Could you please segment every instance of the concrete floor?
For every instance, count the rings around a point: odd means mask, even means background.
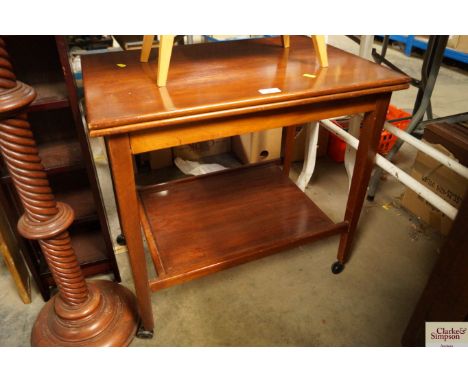
[[[131,346],[398,346],[403,332],[430,273],[443,238],[398,206],[404,187],[391,178],[386,178],[373,203],[366,202],[362,213],[359,230],[351,260],[342,274],[334,276],[330,271],[338,246],[338,236],[281,253],[155,293],[152,297],[156,325],[154,338],[150,340],[135,339]],[[33,290],[33,304],[23,305],[16,293],[4,264],[0,261],[0,346],[28,346],[31,327],[43,303],[37,292]],[[342,219],[347,195],[347,177],[343,166],[324,158],[319,161],[313,178],[305,192],[335,221]],[[461,71],[443,67],[433,97],[434,114],[445,115],[466,111],[468,107],[466,97],[468,89],[467,77]],[[422,60],[416,58],[408,59],[399,51],[390,49],[387,56],[416,76]],[[411,89],[394,94],[391,102],[401,108],[412,109],[416,91]],[[410,169],[416,152],[406,145],[395,160],[402,169]],[[342,36],[331,36],[329,43],[357,54],[358,46]],[[133,289],[126,255],[120,253],[118,260],[124,285]],[[295,164],[291,176],[294,180],[300,170],[300,164]]]

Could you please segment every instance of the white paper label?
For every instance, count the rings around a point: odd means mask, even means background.
[[[468,322],[426,322],[426,347],[468,347]]]
[[[259,89],[258,91],[262,94],[267,94],[278,93],[282,91],[278,88],[267,88],[265,89]]]

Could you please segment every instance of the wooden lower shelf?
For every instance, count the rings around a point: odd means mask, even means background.
[[[344,222],[335,224],[287,177],[277,165],[269,164],[224,171],[214,174],[190,178],[165,184],[147,187],[140,190],[141,211],[142,223],[157,273],[159,278],[150,281],[151,289],[157,290],[211,273],[309,241],[345,231],[348,225]]]

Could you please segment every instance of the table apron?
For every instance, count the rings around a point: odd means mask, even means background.
[[[371,111],[375,109],[376,94],[373,94],[354,98],[335,100],[278,109],[257,111],[252,113],[219,118],[207,119],[200,121],[183,123],[166,127],[159,127],[139,132],[129,133],[131,150],[132,154],[138,154],[155,150],[233,136],[274,128],[305,123],[316,120]]]

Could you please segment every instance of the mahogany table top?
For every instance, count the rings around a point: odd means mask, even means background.
[[[138,124],[145,123],[147,129],[152,121],[157,121],[198,116],[202,119],[208,114],[221,111],[240,109],[255,111],[274,103],[282,104],[296,100],[310,100],[348,93],[353,96],[404,89],[408,86],[409,78],[391,70],[328,45],[329,67],[320,69],[311,39],[304,36],[291,36],[291,45],[289,49],[282,48],[280,37],[177,46],[173,49],[167,87],[157,88],[156,81],[157,49],[154,49],[148,63],[139,63],[139,51],[128,51],[82,56],[82,66],[88,125],[91,136],[106,135],[138,130]],[[263,89],[279,89],[262,94]]]

